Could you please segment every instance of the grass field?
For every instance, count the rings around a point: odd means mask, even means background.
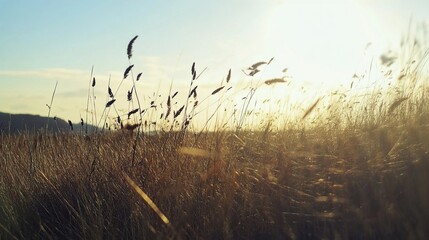
[[[217,124],[217,128],[201,131],[191,130],[193,109],[198,106],[192,81],[184,104],[175,108],[169,102],[174,92],[169,93],[162,119],[170,118],[162,130],[155,133],[147,131],[140,100],[136,99],[137,112],[129,111],[141,125],[123,125],[121,130],[106,130],[93,133],[56,134],[44,132],[0,135],[0,239],[335,239],[425,239],[429,237],[429,109],[427,64],[428,50],[412,44],[409,48],[404,48],[394,64],[382,57],[386,69],[393,68],[394,82],[380,90],[374,89],[359,100],[359,104],[349,107],[358,97],[351,96],[341,103],[335,95],[307,104],[308,108],[296,120],[281,119],[277,122],[266,120],[262,127],[243,127],[251,107],[247,104],[233,128],[224,128]],[[98,125],[105,126],[107,112],[116,104],[113,100],[116,93],[112,91]],[[213,91],[211,96],[226,90],[225,85]],[[88,91],[88,109],[92,105],[91,91]],[[131,57],[133,39],[128,47],[128,57]],[[281,84],[281,78],[265,84]],[[192,66],[193,81],[199,77]],[[131,67],[124,72],[124,78],[132,71]],[[122,125],[118,118],[116,126]]]

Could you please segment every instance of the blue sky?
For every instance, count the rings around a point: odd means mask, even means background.
[[[47,114],[46,104],[50,99],[55,82],[59,82],[52,114],[75,120],[79,119],[86,107],[87,86],[92,65],[100,86],[97,93],[100,99],[104,99],[106,85],[111,74],[111,85],[118,85],[123,70],[128,66],[126,47],[132,36],[139,35],[135,43],[132,63],[137,71],[143,72],[143,79],[138,86],[148,95],[155,91],[164,91],[174,78],[174,88],[185,91],[189,80],[189,67],[195,60],[198,70],[207,69],[201,80],[202,90],[210,93],[221,81],[229,69],[233,68],[233,79],[238,85],[240,81],[246,81],[246,76],[240,72],[253,63],[275,57],[273,65],[258,78],[264,79],[278,76],[283,68],[288,67],[288,72],[296,83],[295,88],[276,90],[267,88],[260,91],[267,96],[280,95],[287,91],[291,93],[303,86],[319,90],[321,85],[332,87],[346,83],[354,73],[364,68],[369,57],[365,51],[365,45],[371,41],[374,56],[397,46],[412,16],[414,22],[429,21],[429,1],[419,0],[329,0],[325,1],[271,0],[226,0],[126,1],[100,1],[0,0],[0,112]],[[101,109],[104,101],[99,101]]]

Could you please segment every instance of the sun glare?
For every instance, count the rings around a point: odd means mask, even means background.
[[[305,107],[324,95],[343,86],[349,86],[353,75],[365,61],[365,47],[368,43],[373,41],[378,25],[372,20],[362,4],[355,1],[337,1],[325,1],[321,2],[315,1],[285,1],[276,5],[267,17],[266,29],[261,29],[266,55],[272,54],[275,59],[270,65],[264,66],[263,70],[253,78],[254,82],[262,84],[261,88],[255,94],[255,98],[258,99],[259,109],[263,112],[279,112],[286,111],[290,114],[302,114]],[[269,85],[264,85],[263,81],[280,77],[285,82]],[[242,101],[243,96],[239,95],[236,101]],[[290,108],[295,108],[296,112],[292,113]]]

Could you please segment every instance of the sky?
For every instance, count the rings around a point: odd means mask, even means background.
[[[106,91],[108,83],[114,90],[120,84],[124,71],[130,64],[134,64],[133,75],[142,72],[142,77],[137,86],[142,103],[146,105],[158,95],[166,96],[172,83],[173,92],[178,89],[183,99],[187,93],[191,76],[190,67],[195,61],[198,74],[206,69],[198,80],[200,95],[206,96],[223,83],[230,68],[232,73],[231,81],[234,85],[232,98],[241,99],[246,93],[245,87],[249,84],[287,75],[289,83],[275,88],[271,86],[261,86],[258,97],[263,98],[290,96],[313,101],[318,93],[349,83],[353,74],[367,67],[369,59],[377,59],[380,54],[399,45],[401,37],[406,33],[410,23],[429,23],[429,1],[425,0],[232,0],[119,1],[107,0],[102,1],[0,0],[0,112],[39,114],[46,117],[55,85],[58,81],[50,114],[77,122],[86,113],[88,90],[92,70],[97,82],[94,92],[96,99],[96,111],[101,112],[107,100]],[[273,57],[272,63],[254,77],[247,76],[241,71],[258,61],[267,61]],[[128,42],[137,35],[133,48],[133,56],[129,62],[126,52]],[[132,79],[126,79],[120,91],[126,99],[126,91],[131,88]],[[127,112],[130,108],[125,99],[118,111]],[[305,87],[310,97],[298,92]],[[287,67],[287,73],[281,72]]]

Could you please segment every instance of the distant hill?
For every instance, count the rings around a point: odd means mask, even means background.
[[[48,118],[37,115],[23,114],[14,114],[4,113],[0,112],[0,132],[13,134],[23,132],[28,132],[32,133],[41,130],[45,130],[48,124],[47,130],[51,132],[71,132],[71,129],[67,121],[60,118],[56,118],[52,117],[49,118],[49,125],[48,122]],[[73,124],[74,132],[80,132],[81,128],[80,124]],[[88,125],[88,131],[93,132],[96,128],[96,127]]]

